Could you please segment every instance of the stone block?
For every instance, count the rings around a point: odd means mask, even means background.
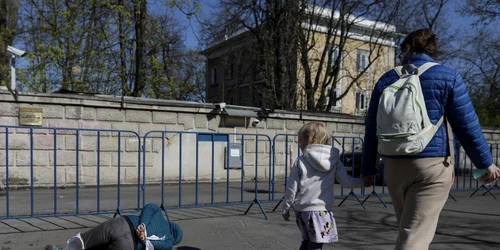
[[[326,127],[328,131],[331,134],[335,134],[333,133],[337,132],[337,123],[333,122],[327,122],[326,125]]]
[[[79,126],[82,129],[98,129],[96,130],[103,129],[101,130],[111,129],[111,124],[107,122],[95,121],[80,121]]]
[[[484,133],[484,136],[487,141],[492,141],[493,137],[493,134],[488,132],[489,133]]]
[[[184,126],[182,125],[176,125],[168,124],[165,126],[166,131],[172,132],[175,131],[183,132],[184,130]]]
[[[101,121],[112,121],[123,122],[125,118],[125,111],[117,109],[97,109],[96,114],[96,120]]]
[[[178,124],[180,124],[184,125],[184,130],[189,130],[195,128],[194,114],[184,113],[179,113],[178,116]]]
[[[142,165],[143,163],[142,154],[140,162],[138,162],[138,157],[139,153],[138,152],[132,153],[134,152],[126,152],[120,154],[120,159],[118,159],[118,154],[116,153],[112,153],[112,158],[111,156],[112,161],[112,165],[113,167],[117,167],[119,162],[121,166],[122,167],[136,167],[136,168]],[[151,157],[146,157],[146,164],[149,165],[154,163],[153,160],[155,160]]]
[[[64,149],[65,144],[64,140],[64,136],[59,136],[56,134],[54,138],[54,135],[34,135],[33,137],[34,149],[37,150],[53,150],[55,146],[57,148],[56,149],[60,150]],[[54,144],[54,139],[56,140],[55,145]]]
[[[143,140],[135,138],[132,139],[126,139],[125,146],[125,150],[128,152],[135,152],[140,151],[139,144],[139,142],[142,146]]]
[[[492,140],[496,142],[499,142],[500,140],[500,133],[493,133],[492,136]]]
[[[90,108],[84,107],[82,115],[82,119],[85,120],[95,120],[96,118],[96,109],[94,108]]]
[[[97,152],[82,152],[81,155],[81,162],[82,166],[86,167],[87,166],[98,166],[97,162],[98,155],[99,157],[100,167],[107,167],[111,166],[111,153],[107,152],[100,152],[100,156]]]
[[[79,127],[79,122],[75,120],[50,120],[49,123],[49,127],[52,128],[56,128],[56,133],[59,134],[63,135],[70,134],[76,134],[76,131]],[[51,135],[55,132],[52,130],[48,130],[48,131]],[[67,130],[63,129],[65,128],[70,128]]]
[[[64,108],[65,107],[58,105],[33,105],[33,107],[38,107],[43,108],[43,118],[55,118],[60,119],[64,118],[64,113],[65,115]]]
[[[253,153],[257,152],[260,153],[269,152],[269,143],[263,142],[258,142],[258,145],[255,144],[257,143],[254,141],[245,141],[245,152],[248,153]],[[257,149],[256,150],[256,145],[257,147]]]
[[[5,135],[0,135],[0,149],[5,149],[7,146],[9,150],[29,150],[30,148],[30,136],[28,135],[9,135],[8,138],[8,143],[7,145],[6,139],[6,135],[4,134]]]
[[[76,166],[77,158],[76,152],[74,151],[58,151],[57,153],[56,151],[56,156],[57,166]],[[49,164],[50,166],[54,166],[54,152],[50,151],[49,152]],[[81,158],[78,158],[79,164],[80,166],[82,162]]]
[[[83,113],[83,107],[79,106],[66,106],[65,109],[65,118],[68,119],[74,119],[78,120],[82,119]]]
[[[139,124],[135,123],[112,123],[111,126],[112,129],[115,130],[127,131],[127,132],[122,133],[122,136],[128,137],[133,136],[137,136],[133,133],[129,132],[128,131],[133,131],[134,132],[139,133]]]
[[[214,117],[208,120],[208,129],[212,131],[217,131],[220,126],[221,122],[221,117],[217,115],[217,116]]]
[[[10,170],[10,167],[14,167],[14,161],[16,158],[16,151],[10,151],[8,152],[9,156],[8,162],[9,168]],[[6,151],[4,150],[0,150],[0,166],[4,167],[7,164],[6,159]]]
[[[149,133],[147,136],[148,137],[161,137],[161,133],[159,131],[165,131],[166,127],[165,125],[157,124],[140,124],[139,127],[139,131],[141,136],[145,136],[146,134],[147,133],[151,131],[158,131],[158,132]]]
[[[5,117],[10,116],[17,117],[19,113],[19,109],[17,105],[10,103],[6,103],[2,102],[0,106],[0,117]]]
[[[353,131],[353,124],[347,123],[339,123],[337,124],[337,128],[336,132],[343,133],[352,133]]]
[[[292,120],[286,120],[286,130],[293,130],[291,131],[298,132],[307,122],[308,121]]]
[[[16,151],[16,166],[18,167],[22,167],[30,166],[31,162],[31,155],[29,150],[24,150],[20,151]],[[33,166],[47,166],[48,160],[48,156],[47,151],[33,151]]]
[[[283,120],[269,118],[267,119],[266,120],[266,129],[274,129],[281,130],[285,129],[285,121]]]
[[[158,112],[154,111],[153,114],[153,123],[166,124],[177,124],[177,114],[172,112]]]
[[[123,183],[132,184],[137,184],[138,182],[138,174],[136,169],[128,168],[127,169],[123,169],[125,170],[125,174],[122,181]],[[142,171],[141,173],[141,182],[142,180]]]
[[[0,133],[5,133],[5,128],[2,128],[1,126],[19,126],[18,117],[0,117],[0,129]],[[14,129],[10,129],[12,133],[13,131],[14,133]],[[0,105],[4,105],[2,104],[0,104]]]
[[[65,109],[65,118],[67,119],[82,120],[95,120],[96,116],[96,109],[94,108],[90,108],[78,106],[66,106]]]
[[[365,132],[365,126],[360,124],[353,124],[353,131],[351,131],[355,134],[364,134]]]
[[[195,126],[196,128],[207,129],[208,125],[208,120],[206,115],[202,114],[196,114],[195,117]]]
[[[147,123],[151,123],[152,121],[152,113],[151,111],[141,110],[126,110],[126,121],[129,122]]]

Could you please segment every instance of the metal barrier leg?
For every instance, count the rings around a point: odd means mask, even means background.
[[[256,197],[247,209],[245,213],[243,214],[245,215],[249,212],[250,208],[254,205],[252,204],[256,204],[258,205],[266,220],[268,220],[268,219],[267,215],[262,206],[260,202]]]
[[[352,189],[351,191],[342,201],[338,206],[340,207],[347,199],[347,198],[351,196],[355,197],[359,204],[366,210],[366,208],[355,193],[354,193]]]
[[[387,205],[385,203],[375,190],[373,190],[362,202],[363,205],[372,195],[377,197],[381,203],[382,203],[385,208],[387,208]]]
[[[118,207],[115,211],[113,218],[115,218],[118,214],[121,218],[122,217],[122,213],[120,208]]]
[[[170,220],[166,209],[164,205],[162,203],[160,207],[160,208],[164,213],[167,218],[167,221],[170,222]]]
[[[283,201],[285,196],[284,195],[273,209],[272,212],[276,212],[275,211]]]
[[[451,197],[456,203],[457,201],[453,195],[452,195],[450,191],[449,195],[450,199]]]
[[[482,196],[487,195],[485,194],[492,190],[496,188],[500,188],[496,182],[495,185],[492,186],[488,188],[488,192],[487,190],[486,192],[482,194]]]
[[[485,195],[486,193],[490,193],[490,195],[495,199],[497,199],[495,195],[490,191],[492,189],[490,189],[483,184],[484,185],[482,185],[475,190],[470,196],[471,198],[477,191],[482,190],[486,190]]]

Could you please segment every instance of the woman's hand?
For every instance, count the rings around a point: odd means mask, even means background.
[[[493,164],[488,168],[487,169],[487,174],[483,177],[480,178],[480,182],[481,181],[487,184],[490,183],[497,181],[500,177],[500,169],[494,164]]]

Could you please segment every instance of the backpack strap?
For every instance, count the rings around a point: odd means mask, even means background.
[[[452,129],[450,124],[447,118],[444,119],[446,119],[446,123],[445,124],[447,128],[447,133],[449,150],[450,154],[450,160],[449,158],[450,165],[454,167],[454,155],[455,157],[454,150],[454,138]]]
[[[438,65],[438,63],[431,62],[427,62],[419,67],[417,67],[413,64],[406,64],[402,66],[395,67],[394,69],[398,75],[398,76],[402,77],[401,76],[409,74],[408,69],[413,69],[412,73],[410,74],[415,74],[419,76],[427,70],[432,67],[436,65]]]
[[[432,67],[436,65],[438,65],[438,63],[431,62],[427,62],[429,63],[426,63],[422,65],[418,68],[416,69],[415,73],[419,76],[425,72],[427,70]]]
[[[398,66],[394,68],[394,69],[400,78],[403,74],[402,72],[403,66]]]
[[[436,124],[437,127],[440,127],[442,123],[444,123],[447,129],[447,133],[448,149],[450,153],[450,160],[449,158],[450,165],[454,165],[454,138],[452,129],[447,117],[445,116],[447,115],[443,115],[440,119]]]

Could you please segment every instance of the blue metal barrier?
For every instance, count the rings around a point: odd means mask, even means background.
[[[6,196],[5,216],[0,216],[1,219],[56,216],[112,213],[121,215],[122,211],[136,211],[140,209],[140,192],[139,188],[140,182],[140,137],[135,131],[103,129],[52,128],[44,127],[0,126],[0,135],[5,135],[5,149],[1,150],[5,152],[5,192]],[[101,204],[101,138],[103,133],[107,133],[110,140],[117,140],[117,183],[113,183],[117,189],[115,210],[102,209]],[[137,205],[124,210],[121,207],[121,158],[122,148],[121,143],[124,136],[135,139],[138,143],[137,150],[137,186]],[[95,211],[87,207],[85,212],[81,212],[81,185],[87,185],[87,183],[81,183],[80,171],[84,165],[80,160],[82,151],[80,147],[81,143],[80,139],[92,137],[95,133],[97,137],[95,150],[87,150],[88,153],[95,153],[97,159],[95,167],[97,174],[95,183],[90,184],[96,187]],[[68,186],[59,184],[58,179],[58,166],[62,166],[58,160],[62,145],[57,144],[59,138],[66,140],[73,137],[75,141],[74,149],[64,151],[75,154],[74,165],[66,163],[64,170],[74,167],[75,171],[75,182],[74,205],[70,204],[74,201],[67,202],[62,206],[58,201],[61,191],[60,189]],[[19,167],[13,168],[9,161],[12,155],[17,154],[16,160],[23,159],[25,150],[29,150],[29,184],[21,186],[21,191],[13,191],[11,183],[12,170],[19,171],[23,169]],[[45,202],[41,203],[35,202],[35,193],[45,193],[44,189],[35,189],[35,170],[53,174],[53,209],[43,207],[52,202]],[[23,186],[27,187],[29,191],[29,211],[23,211],[24,206],[15,206],[13,211],[13,204],[12,193],[15,192],[16,196],[23,196]],[[23,139],[28,136],[29,146],[19,148],[19,142],[14,141],[12,147],[17,149],[11,149],[10,142],[14,139]],[[53,157],[45,157],[50,161],[45,164],[35,164],[41,153],[46,155],[53,153]],[[48,146],[36,150],[35,139],[40,143],[51,141],[53,147]],[[69,210],[68,205],[73,208],[74,212],[63,212],[60,210]],[[39,204],[42,212],[37,212],[35,205]],[[49,164],[51,159],[54,164]],[[111,153],[116,151],[107,150]],[[34,157],[37,152],[37,158]],[[24,178],[14,177],[20,179]]]
[[[332,145],[340,139],[341,141],[340,159],[344,164],[345,168],[351,168],[351,177],[359,177],[361,169],[358,169],[359,173],[356,174],[356,168],[357,166],[361,167],[361,159],[359,159],[359,163],[356,164],[357,157],[362,157],[356,153],[362,154],[363,139],[359,137],[341,136],[332,136]],[[338,206],[340,206],[350,197],[354,197],[365,210],[366,208],[357,195],[364,195],[364,191],[362,188],[360,193],[356,194],[352,187],[347,195],[344,195],[344,187],[341,187],[341,193],[340,197],[345,197]],[[346,140],[351,142],[351,146],[350,151],[346,151],[345,146],[346,144]],[[345,155],[350,153],[353,160],[349,163],[347,159]],[[356,151],[356,142],[361,145],[361,150]]]
[[[143,174],[142,193],[143,204],[146,204],[146,179],[148,168],[146,162],[148,154],[161,153],[161,175],[159,179],[161,190],[161,197],[160,202],[162,208],[176,208],[214,206],[220,205],[251,204],[245,213],[246,215],[253,204],[257,204],[267,220],[267,216],[262,206],[260,201],[264,199],[261,195],[259,198],[259,162],[263,162],[258,156],[268,153],[271,147],[271,141],[268,135],[254,134],[220,133],[194,132],[186,131],[150,131],[145,134],[143,138]],[[245,159],[250,160],[244,156],[247,152],[246,142],[255,142],[255,159],[254,164],[255,168],[254,185],[254,198],[250,200],[244,198],[245,184]],[[183,169],[190,168],[189,164],[184,163],[183,158],[187,156],[183,151],[194,152],[195,156],[190,155],[190,159],[194,158],[195,168],[194,177],[187,181],[194,182],[194,200],[184,201],[187,196],[183,196]],[[241,150],[237,157],[240,157],[241,161],[239,180],[231,182],[231,177],[230,156],[234,152],[230,150],[231,146],[231,136],[234,142],[241,146]],[[221,172],[216,173],[216,169],[220,169],[216,160],[216,148],[225,145],[224,155],[225,187],[224,200],[220,199],[220,193],[216,191],[216,186],[220,186],[222,182],[216,181],[216,177],[222,178]],[[209,202],[200,202],[199,195],[200,191],[206,191],[200,185],[208,186],[199,182],[204,180],[200,178],[200,157],[206,161],[201,161],[206,165],[210,164],[210,172],[209,176],[210,180],[208,184],[210,200]],[[170,176],[172,180],[177,180],[177,185],[178,191],[176,204],[172,202],[172,197],[165,198],[168,181],[165,176]],[[172,146],[172,150],[177,150],[178,153],[175,159],[166,159],[167,154],[174,154],[168,152],[173,139],[178,137],[178,146]],[[152,150],[146,146],[149,144],[155,145],[157,140],[161,141],[160,149]],[[171,160],[170,162],[178,161],[179,165],[176,172],[171,165],[167,164],[166,160]],[[240,191],[238,199],[231,198],[231,190]],[[268,195],[270,200],[271,194],[271,179],[269,179],[268,188]],[[265,145],[268,149],[263,151],[259,149],[259,144]],[[211,156],[205,155],[200,156],[201,151],[206,152],[210,152]],[[201,142],[209,142],[209,145],[200,146]],[[183,146],[183,143],[191,145],[194,144],[194,147]],[[271,156],[266,165],[271,166]],[[234,186],[235,183],[239,183],[239,187]],[[189,142],[194,140],[194,143]],[[171,169],[169,172],[167,168]],[[271,168],[269,168],[269,175]]]
[[[495,199],[497,199],[495,195],[491,192],[491,190],[499,188],[498,183],[498,181],[494,182],[493,185],[489,184],[481,184],[479,187],[479,181],[475,179],[476,185],[476,187],[474,191],[470,196],[471,197],[479,191],[482,190],[486,191],[481,195],[491,194],[490,195]],[[494,144],[490,144],[490,150],[492,154],[493,158],[493,163],[498,166],[499,162],[499,156],[500,152],[499,151],[499,147],[500,143],[492,143]],[[472,176],[472,172],[474,171],[472,161],[470,165],[471,167],[470,178],[471,182],[470,186],[472,187],[472,181],[473,177]]]
[[[179,131],[149,131],[142,138],[135,131],[104,129],[53,128],[42,127],[0,126],[0,137],[5,136],[4,140],[0,140],[0,145],[5,144],[0,150],[5,156],[5,215],[1,217],[2,209],[0,207],[0,219],[93,214],[108,214],[121,215],[123,211],[138,211],[144,205],[150,202],[158,202],[159,197],[155,194],[152,201],[147,201],[147,192],[159,189],[161,206],[164,211],[168,208],[177,208],[249,204],[246,214],[256,203],[267,220],[267,216],[262,206],[261,201],[276,201],[276,184],[283,181],[286,188],[289,173],[294,161],[301,153],[296,134],[278,134],[271,140],[268,135]],[[488,187],[473,179],[472,172],[476,169],[457,142],[455,148],[455,181],[452,190],[474,190],[471,196],[482,190],[496,199],[492,191],[499,187],[497,182]],[[332,145],[339,147],[341,160],[354,178],[360,175],[361,149],[355,146],[364,144],[362,138],[346,136],[332,136]],[[370,194],[365,194],[366,189],[350,189],[345,192],[343,187],[335,194],[335,198],[343,198],[339,207],[350,197],[354,197],[365,210],[364,203],[372,196],[376,196],[383,205],[387,207],[380,195],[387,194],[385,184],[385,169],[381,160],[380,179],[375,179]],[[110,183],[116,190],[116,204],[114,194],[109,198],[103,197],[102,189],[106,187],[101,182],[104,173],[109,175],[110,171],[103,172],[102,159],[108,159],[110,167],[116,167],[117,182]],[[129,170],[138,178],[133,183],[133,189],[137,185],[137,200],[131,203],[129,199],[121,200],[128,189],[122,190],[121,175],[131,176]],[[52,179],[46,177],[53,186],[50,195],[42,189],[36,188],[36,178],[40,173],[53,175]],[[67,184],[61,185],[61,171],[75,171],[74,191],[62,190]],[[90,183],[96,190],[96,199],[88,203],[89,188],[82,188],[89,183],[80,181],[86,178],[95,178],[95,182]],[[240,169],[230,166],[233,159],[231,147],[238,147],[241,164]],[[255,166],[253,190],[245,179],[247,166]],[[17,184],[16,171],[27,171],[20,175],[29,180],[21,186],[27,188],[21,191],[15,190]],[[496,164],[499,165],[500,143],[492,143],[490,147]],[[95,167],[95,176],[85,176],[80,173],[87,165]],[[20,208],[19,203],[15,198],[20,196],[29,197],[29,206]],[[124,164],[123,157],[136,155],[137,161],[133,163]],[[66,162],[61,162],[61,154],[71,154],[71,161],[65,156]],[[43,136],[45,146],[39,150],[40,140],[37,136]],[[111,198],[113,209],[103,207],[103,201],[108,204]],[[85,163],[89,156],[96,160],[95,164]],[[259,176],[269,177],[266,184],[259,180]],[[68,140],[74,141],[75,145],[68,149]],[[93,148],[86,148],[88,141],[92,141]],[[47,159],[47,163],[39,164],[40,158]],[[282,201],[282,197],[272,211],[275,211]],[[253,195],[246,197],[244,192],[252,192]],[[358,198],[363,195],[367,195],[363,202]],[[62,202],[57,199],[69,199],[69,202]],[[45,198],[44,203],[34,201]],[[125,153],[130,145],[132,152]],[[46,202],[51,198],[46,198],[53,195],[52,201]],[[16,166],[29,166],[29,168],[21,168]],[[53,204],[51,209],[45,204]],[[241,171],[235,175],[233,170]],[[13,158],[17,163],[11,163]],[[194,192],[188,191],[194,187]],[[456,200],[450,192],[450,197]],[[111,163],[116,158],[116,163]]]
[[[277,153],[276,146],[277,142],[279,138],[284,137],[284,154],[285,158],[284,167],[284,186],[286,191],[287,182],[289,174],[288,170],[292,168],[293,163],[296,158],[293,158],[292,151],[292,147],[293,148],[290,144],[290,139],[298,142],[298,138],[297,134],[278,134],[273,137],[272,152],[272,160],[273,158],[272,167],[272,174],[270,178],[272,179],[272,195],[271,200],[275,200],[275,192],[276,170]],[[272,211],[274,212],[279,206],[282,202],[284,198],[283,195]],[[297,158],[301,155],[300,145],[297,143]]]

